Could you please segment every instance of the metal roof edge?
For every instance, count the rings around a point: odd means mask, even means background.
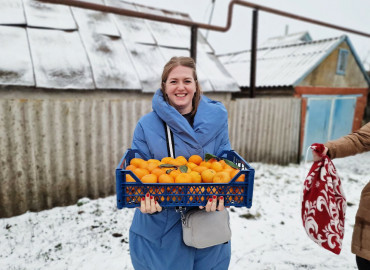
[[[345,35],[345,40],[347,43],[358,65],[363,74],[365,79],[367,81],[369,88],[370,86],[370,77],[368,76],[366,71],[353,45],[348,36]]]
[[[293,82],[292,86],[294,87],[296,86],[308,76],[315,68],[321,64],[323,60],[327,58],[330,53],[332,53],[335,48],[341,43],[346,40],[347,35],[343,35],[339,37],[339,38],[331,47],[331,48],[327,50],[325,54],[313,65],[312,64],[311,68],[307,69],[303,75],[294,82]]]
[[[338,36],[340,37],[326,38],[318,40],[304,41],[296,43],[286,44],[281,45],[269,46],[258,47],[257,50],[257,51],[261,51],[275,49],[291,47],[306,45],[308,45],[322,42],[336,39],[340,39],[344,37],[342,36]],[[251,49],[246,49],[244,50],[236,51],[232,52],[217,54],[215,55],[218,57],[229,56],[244,53],[250,53],[251,51]]]
[[[161,11],[165,13],[166,14],[178,14],[184,16],[189,16],[190,18],[189,14],[179,11],[163,9],[164,8],[159,8],[151,6],[150,6],[143,4],[125,0],[118,0],[124,3],[136,6],[147,8],[154,10]],[[106,5],[105,1],[104,4]],[[192,22],[192,19],[191,20]]]

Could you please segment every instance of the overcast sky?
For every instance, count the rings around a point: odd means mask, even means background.
[[[370,0],[258,0],[250,0],[249,2],[310,18],[367,33],[370,33]],[[288,27],[288,33],[300,32],[308,30],[313,40],[340,36],[344,34],[348,35],[355,49],[361,60],[364,60],[367,56],[367,62],[370,62],[370,38],[349,33],[321,26],[315,25],[260,11],[259,14],[259,20],[258,43],[261,43],[268,38],[283,35]],[[233,52],[243,50],[250,49],[251,45],[251,31],[252,9],[245,7],[236,5],[234,8],[234,14],[231,29],[227,32],[217,32],[213,31],[208,34],[208,39],[211,44],[217,53]],[[126,0],[133,2],[164,9],[181,11],[190,15],[194,21],[199,22],[208,23],[211,11],[211,6],[212,0]],[[228,7],[230,0],[215,0],[215,7],[213,15],[212,24],[222,26],[226,26],[226,22]]]

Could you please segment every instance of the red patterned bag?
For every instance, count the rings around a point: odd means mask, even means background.
[[[321,161],[314,162],[304,182],[301,217],[302,215],[303,225],[309,237],[316,243],[326,249],[336,254],[340,254],[342,247],[342,242],[344,234],[344,226],[346,206],[346,200],[341,186],[341,182],[333,163],[328,156],[324,155]],[[324,144],[314,144],[310,147],[321,156],[324,150]]]

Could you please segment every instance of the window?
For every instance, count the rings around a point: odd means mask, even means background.
[[[338,59],[337,64],[336,73],[339,75],[345,75],[346,68],[347,66],[349,51],[345,49],[339,49]]]

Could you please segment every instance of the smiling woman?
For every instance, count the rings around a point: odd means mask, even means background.
[[[166,130],[167,126],[172,132],[171,136],[173,144],[173,157],[181,158],[186,162],[191,156],[198,155],[201,159],[205,157],[205,153],[220,155],[222,151],[231,149],[228,133],[227,111],[221,102],[214,101],[202,95],[196,72],[196,66],[194,60],[189,57],[172,57],[163,69],[161,87],[153,96],[152,105],[153,111],[141,118],[135,129],[131,148],[140,150],[149,159],[163,160],[170,156],[166,138],[167,134]],[[186,245],[182,238],[182,226],[180,213],[173,207],[162,208],[152,195],[147,193],[141,201],[140,207],[136,209],[130,230],[130,256],[135,269],[187,269],[197,270],[206,269],[223,270],[228,269],[231,256],[231,246],[230,242],[215,245],[201,249]],[[224,207],[224,200],[222,196],[214,198],[205,201],[203,206],[207,212],[214,211],[227,211]],[[183,173],[183,182],[193,181],[193,177]],[[172,176],[169,172],[167,181],[164,174],[160,175],[162,182],[171,181]]]
[[[183,115],[190,113],[193,117],[195,114],[200,100],[201,90],[198,81],[194,62],[192,58],[188,57],[174,57],[165,65],[162,76],[162,84],[161,91],[166,101]]]
[[[164,84],[164,90],[169,100],[170,105],[174,107],[183,115],[192,112],[192,102],[194,95],[196,91],[196,83],[193,77],[193,73],[192,69],[187,67],[181,66],[177,66],[170,72],[169,76]]]

